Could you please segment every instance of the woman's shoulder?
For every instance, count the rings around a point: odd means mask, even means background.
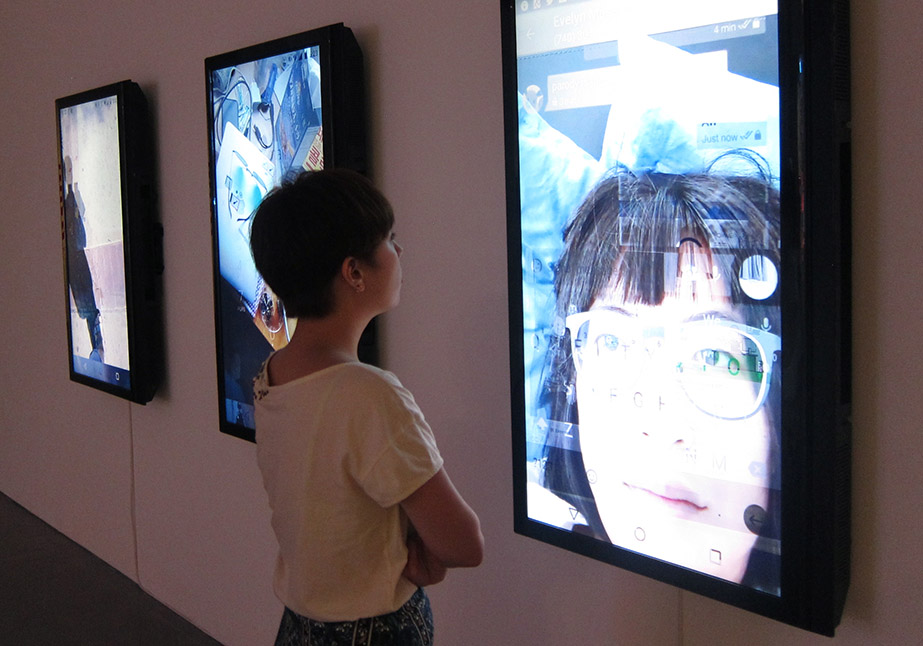
[[[357,362],[344,365],[330,377],[337,380],[337,389],[355,396],[367,406],[384,411],[391,411],[390,415],[402,410],[402,415],[423,418],[422,413],[413,395],[393,372],[366,363]]]
[[[329,370],[327,376],[331,379],[338,380],[347,384],[351,384],[357,388],[365,388],[377,391],[386,392],[397,390],[404,391],[406,390],[396,375],[389,371],[364,362],[351,362],[340,364]]]
[[[292,397],[302,400],[306,397],[327,397],[326,393],[334,393],[339,401],[352,401],[359,408],[384,406],[416,409],[416,404],[412,395],[392,372],[363,362],[348,362],[336,364],[277,385],[268,377],[267,360],[253,382],[254,396],[257,401],[263,401],[272,393],[274,400],[285,401]]]
[[[396,389],[403,389],[401,382],[393,373],[370,364],[357,361],[337,363],[306,374],[277,385],[273,383],[269,376],[266,362],[256,378],[256,383],[262,384],[266,389],[281,389],[298,386],[323,388],[330,385],[347,390],[368,389],[386,392]]]

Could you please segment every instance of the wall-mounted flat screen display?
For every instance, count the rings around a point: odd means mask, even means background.
[[[71,375],[72,379],[143,404],[151,399],[159,379],[160,330],[159,325],[159,262],[160,228],[154,221],[150,145],[146,102],[138,86],[128,81],[60,99],[55,103],[58,120],[60,177]]]
[[[361,53],[351,31],[341,23],[206,59],[206,74],[215,276],[215,296],[220,420],[222,431],[247,439],[254,437],[252,380],[269,353],[286,345],[297,321],[285,315],[284,306],[257,273],[249,248],[250,219],[262,199],[288,173],[340,165],[365,172],[364,78]]]
[[[800,463],[785,457],[808,439],[797,419],[801,407],[817,405],[804,399],[802,375],[794,367],[809,327],[823,322],[803,318],[805,293],[799,281],[812,267],[798,264],[798,234],[806,218],[840,232],[842,213],[837,204],[805,211],[806,180],[823,181],[809,165],[814,143],[827,137],[800,129],[803,84],[810,80],[790,50],[801,48],[798,16],[775,0],[703,0],[641,2],[637,0],[523,0],[503,3],[510,255],[510,292],[517,531],[770,614],[785,614],[791,593],[791,568],[801,547],[787,544],[801,526],[790,511],[805,494]],[[826,313],[841,327],[842,302]],[[807,58],[815,74],[823,61]],[[832,364],[809,367],[825,375]],[[841,275],[828,278],[839,287]]]

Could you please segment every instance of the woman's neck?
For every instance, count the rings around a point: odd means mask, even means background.
[[[294,333],[288,345],[274,354],[268,368],[270,384],[279,385],[339,364],[358,361],[358,344],[365,325],[348,318],[333,316],[317,319],[299,319]]]

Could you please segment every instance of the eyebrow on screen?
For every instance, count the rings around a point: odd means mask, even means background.
[[[735,323],[743,323],[743,321],[738,320],[725,312],[713,310],[698,312],[689,317],[686,318],[681,322],[686,323],[714,320],[725,321]]]
[[[638,317],[638,314],[617,306],[611,305],[605,305],[600,307],[594,308],[589,311],[597,311],[601,310],[620,314],[627,317],[636,318]]]
[[[707,310],[705,311],[697,312],[681,320],[680,323],[704,322],[712,320],[729,322],[734,323],[746,324],[745,321],[733,316],[726,312],[715,310]],[[615,305],[604,305],[589,311],[605,311],[615,313],[630,318],[635,319],[639,319],[639,314]]]

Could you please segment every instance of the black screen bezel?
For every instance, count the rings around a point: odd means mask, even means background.
[[[163,232],[156,213],[153,134],[147,101],[139,85],[126,80],[56,99],[56,118],[62,237],[62,250],[64,261],[65,299],[67,303],[69,370],[71,380],[140,404],[148,403],[154,396],[163,376],[162,277],[163,268],[162,249]],[[120,161],[119,176],[122,210],[121,214],[124,261],[130,386],[126,388],[75,371],[73,359],[74,342],[71,330],[65,219],[64,156],[61,126],[61,112],[65,109],[107,98],[116,96]]]
[[[341,23],[337,23],[206,58],[205,63],[206,110],[208,126],[210,205],[213,247],[213,269],[219,425],[221,432],[249,441],[255,441],[255,428],[226,419],[226,391],[224,358],[225,334],[222,322],[222,281],[218,265],[219,261],[215,175],[214,120],[212,101],[212,71],[316,46],[320,50],[323,142],[325,167],[345,167],[364,173],[368,172],[364,67],[361,50],[351,30]],[[373,363],[378,360],[374,320],[363,336],[360,346],[360,359]]]
[[[518,533],[816,633],[832,636],[842,614],[849,578],[850,524],[850,227],[848,1],[842,0],[808,3],[780,0],[778,16],[779,33],[781,166],[783,263],[781,271],[784,343],[782,361],[782,533],[781,596],[776,596],[680,567],[530,519],[527,512],[523,326],[523,309],[517,101],[516,0],[501,0],[507,188],[508,267],[513,445],[514,530]]]

